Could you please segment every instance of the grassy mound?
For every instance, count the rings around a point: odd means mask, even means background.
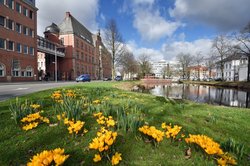
[[[250,146],[249,142],[250,130],[250,109],[245,109],[213,106],[185,101],[179,101],[177,102],[160,97],[120,90],[112,87],[122,85],[122,82],[116,83],[111,82],[107,83],[95,82],[88,84],[78,84],[77,86],[58,89],[44,91],[21,97],[17,101],[14,99],[0,103],[0,165],[20,165],[27,164],[34,156],[46,150],[53,152],[54,149],[59,148],[64,149],[64,155],[70,155],[65,158],[64,165],[109,165],[118,163],[121,165],[218,165],[217,161],[227,160],[218,153],[208,153],[207,151],[214,142],[220,144],[219,148],[229,156],[235,159],[239,165],[249,165]],[[207,144],[210,140],[206,139],[202,144],[185,141],[190,138],[189,134],[194,135],[204,135],[212,139],[213,143]],[[94,138],[101,139],[108,149],[102,150],[96,147],[98,143],[94,143]],[[114,133],[111,143],[107,143],[103,138],[110,134],[108,133]],[[138,129],[144,126],[152,127],[150,131],[140,132],[147,129],[147,127],[140,130]],[[31,123],[38,123],[25,128],[23,127]],[[39,116],[28,116],[39,112]],[[102,157],[99,161],[98,154]],[[49,122],[44,119],[49,118]],[[165,135],[161,138],[162,133]],[[211,150],[215,150],[214,146]],[[119,153],[121,158],[117,154]]]

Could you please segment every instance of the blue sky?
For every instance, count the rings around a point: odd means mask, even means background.
[[[250,0],[52,0],[37,0],[38,14],[38,34],[41,35],[45,27],[51,24],[51,22],[59,24],[63,19],[67,10],[93,33],[96,33],[98,29],[104,29],[106,21],[112,18],[116,20],[119,30],[123,37],[129,49],[133,52],[136,57],[143,53],[149,54],[152,60],[160,60],[164,59],[169,61],[173,61],[178,53],[182,52],[194,55],[200,52],[205,56],[209,54],[213,39],[217,35],[239,30],[247,24],[250,20]]]

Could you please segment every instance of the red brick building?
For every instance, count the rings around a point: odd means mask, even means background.
[[[37,10],[38,10],[35,6],[35,0],[0,0],[0,82],[13,81],[30,81],[37,80]]]
[[[45,39],[60,44],[64,45],[64,49],[65,57],[59,57],[57,62],[58,64],[57,70],[58,80],[74,80],[78,76],[82,74],[90,74],[91,79],[101,79],[104,77],[111,77],[111,54],[107,51],[102,42],[100,34],[94,35],[83,25],[68,12],[67,11],[65,17],[61,24],[57,25],[53,23],[45,29],[44,36],[45,34]],[[50,77],[54,79],[55,67],[53,63],[54,57],[50,55],[46,55],[46,73],[49,73]]]

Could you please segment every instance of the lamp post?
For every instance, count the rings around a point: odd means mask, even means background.
[[[57,48],[55,44],[55,82],[57,82]]]
[[[99,79],[103,79],[103,75],[102,64],[102,47],[103,46],[99,45]]]

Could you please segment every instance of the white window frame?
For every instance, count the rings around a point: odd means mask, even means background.
[[[16,43],[16,50],[18,53],[22,53],[22,47],[21,43]],[[20,45],[20,50],[18,50],[18,45]]]
[[[18,13],[22,13],[22,7],[20,3],[16,2],[16,10]],[[17,8],[17,3],[19,6],[19,8]]]
[[[16,25],[15,29],[16,27],[16,33],[17,31],[20,35],[22,32],[22,25],[21,24],[16,22],[15,26]],[[19,25],[20,27],[18,28],[20,28],[18,32],[17,26]]]
[[[26,77],[33,77],[33,68],[31,66],[27,66],[29,67],[26,67],[26,69],[25,73]]]
[[[7,50],[10,51],[14,51],[15,49],[15,42],[14,41],[10,41],[9,39],[8,44]],[[13,45],[12,49],[9,49],[9,42],[12,42],[13,44]]]
[[[14,25],[14,21],[10,19],[8,19],[7,28],[11,30],[14,30],[15,26]],[[13,22],[11,23],[12,25],[11,29],[9,26],[9,21]]]
[[[27,45],[23,45],[23,52],[24,54],[28,54],[29,50],[29,47]],[[25,53],[25,47],[26,49],[27,47],[26,51],[27,50]]]
[[[29,35],[29,31],[28,33],[29,29],[29,28],[25,26],[23,26],[23,34],[27,36]]]
[[[27,17],[28,17],[29,14],[27,13],[29,13],[27,8],[25,7],[23,7],[23,15]]]
[[[34,55],[34,47],[29,47],[29,53],[30,55]],[[32,50],[32,51],[31,52],[31,50]]]
[[[5,64],[4,66],[1,62],[0,65],[0,71],[2,71],[2,75],[0,72],[0,77],[4,77],[5,75]]]
[[[2,25],[0,26],[6,27],[6,19],[7,21],[6,17],[2,16],[2,15],[0,16],[4,18],[4,25]]]
[[[16,68],[12,69],[12,76],[15,77],[21,77],[20,68]]]
[[[8,4],[7,5],[10,9],[14,9],[14,0],[8,0]],[[12,7],[9,6],[9,1],[12,1]]]
[[[2,38],[0,39],[3,39],[4,43],[4,48],[0,48],[1,49],[6,49],[6,40]]]

